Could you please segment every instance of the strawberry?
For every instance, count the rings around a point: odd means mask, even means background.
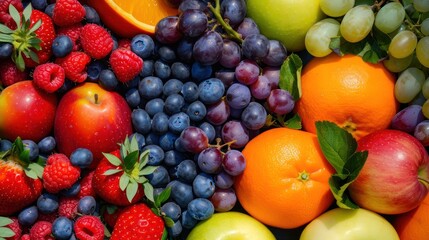
[[[119,216],[114,227],[110,240],[119,240],[123,239],[132,240],[161,240],[165,230],[163,219],[159,216],[154,213],[146,204],[142,203],[138,203],[125,208]]]
[[[89,215],[85,215],[80,217],[76,220],[76,221],[74,225],[74,231],[77,239],[99,240],[103,240],[104,238],[104,226],[99,217]]]
[[[144,176],[152,173],[157,168],[153,166],[147,166],[149,152],[147,151],[140,153],[137,141],[134,136],[130,142],[127,136],[123,144],[121,144],[119,149],[110,153],[103,153],[104,156],[96,167],[93,179],[93,188],[99,197],[109,203],[120,206],[126,206],[138,202],[145,194],[148,199],[153,200],[153,188]]]
[[[95,199],[96,195],[95,190],[94,190],[92,185],[92,181],[94,174],[94,170],[93,170],[89,172],[85,174],[84,174],[80,182],[80,190],[78,194],[76,195],[80,198],[84,197],[85,196],[93,196]]]
[[[100,26],[96,24],[86,24],[81,31],[80,39],[83,50],[90,56],[95,59],[101,59],[107,56],[111,52],[113,48],[114,42],[110,34],[107,30]]]
[[[114,227],[119,216],[122,212],[124,209],[124,207],[110,206],[106,206],[104,210],[103,208],[102,215],[103,219],[106,224],[110,227],[112,228]]]
[[[124,83],[130,81],[140,73],[142,69],[143,65],[143,60],[137,55],[129,49],[122,48],[118,48],[111,53],[109,60],[112,69],[118,80]]]
[[[40,65],[35,68],[33,74],[33,81],[37,87],[49,93],[52,93],[56,91],[64,84],[65,78],[65,74],[64,69],[60,66],[56,64],[52,63],[47,63]]]
[[[68,218],[70,219],[74,219],[77,215],[77,207],[79,202],[79,198],[75,197],[60,197],[59,201],[58,214],[59,216],[63,216]]]
[[[43,172],[43,185],[46,191],[53,193],[57,193],[61,190],[68,189],[79,179],[80,175],[80,168],[72,165],[69,159],[66,155],[59,153],[51,154],[46,161],[46,165]]]
[[[38,221],[31,227],[30,232],[30,239],[33,240],[54,240],[54,237],[50,234],[52,234],[52,223],[45,221]]]
[[[74,82],[80,83],[85,81],[87,78],[87,65],[90,63],[91,59],[86,53],[82,52],[72,52],[66,56],[62,58],[57,58],[55,62],[55,63],[59,65],[64,69],[66,78]]]
[[[57,0],[53,11],[53,15],[52,17],[54,24],[61,27],[70,26],[80,22],[84,19],[86,11],[82,4],[77,0]]]
[[[57,29],[57,35],[64,35],[69,36],[73,43],[73,51],[77,51],[81,50],[80,38],[81,30],[83,26],[81,23],[76,23],[78,24],[70,25],[72,26],[62,27]]]
[[[11,149],[0,153],[0,216],[7,216],[16,213],[36,200],[41,194],[43,188],[41,180],[39,179],[42,175],[43,167],[37,163],[29,161],[29,150],[25,150],[22,142],[20,138],[17,138],[14,142]]]
[[[14,21],[9,13],[9,6],[12,5],[18,10],[16,11],[22,12],[23,10],[23,5],[21,1],[22,0],[3,0],[1,1],[0,2],[0,23],[2,23],[11,28],[12,29],[16,28],[16,25]]]
[[[30,3],[23,11],[22,15],[11,5],[10,9],[10,14],[16,21],[16,29],[13,30],[3,25],[3,29],[0,37],[14,46],[14,49],[12,55],[12,59],[15,63],[20,71],[24,71],[25,67],[34,67],[39,64],[47,62],[50,58],[52,54],[52,44],[55,37],[55,29],[51,19],[47,14],[38,10],[33,10]]]
[[[0,62],[0,84],[1,84],[5,87],[13,84],[17,82],[27,80],[28,75],[26,71],[22,71],[18,70],[17,66],[10,60],[5,60],[7,61]]]

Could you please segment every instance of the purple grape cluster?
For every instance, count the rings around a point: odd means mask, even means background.
[[[424,115],[422,110],[422,106],[417,104],[412,104],[403,108],[403,109],[396,113],[391,122],[391,128],[403,131],[408,133],[412,135],[418,139],[424,146],[429,146],[429,121]]]

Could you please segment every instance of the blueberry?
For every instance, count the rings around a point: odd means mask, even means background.
[[[199,84],[199,100],[205,104],[212,104],[217,102],[221,99],[224,94],[225,90],[225,87],[220,79],[215,78],[212,78],[205,80]]]
[[[179,205],[173,201],[168,201],[161,206],[161,210],[166,216],[170,218],[174,221],[178,221],[181,216],[181,209]]]
[[[197,166],[195,162],[191,160],[187,159],[188,160],[184,160],[181,162],[175,167],[176,171],[176,175],[178,179],[186,183],[192,183],[197,175]]]
[[[174,181],[170,182],[168,186],[171,186],[171,198],[183,209],[187,207],[190,202],[194,199],[193,191],[192,190],[192,186],[190,185],[177,180],[172,180]]]
[[[131,39],[131,50],[140,57],[144,59],[149,57],[154,53],[155,45],[155,44],[153,40],[149,35],[143,34],[138,34]],[[146,60],[145,63],[146,65]]]
[[[70,160],[73,165],[82,168],[86,168],[90,166],[93,161],[93,155],[91,151],[89,149],[85,148],[78,148],[72,152],[70,156]]]
[[[28,150],[29,152],[29,160],[32,161],[36,160],[39,155],[39,148],[37,144],[34,141],[30,140],[22,140],[22,142],[24,146],[24,150]]]
[[[213,194],[215,190],[215,183],[212,176],[208,174],[204,173],[199,173],[195,178],[193,182],[193,190],[196,197],[207,198],[208,198],[213,195]]]
[[[214,141],[214,140],[216,136],[216,131],[213,125],[207,122],[204,122],[200,124],[199,127],[200,128],[204,131],[208,138],[210,143],[211,142]]]
[[[182,214],[181,221],[182,227],[188,229],[192,229],[198,222],[198,220],[194,219],[189,213],[186,209]]]
[[[146,135],[145,134],[146,141],[146,145],[151,145],[151,144],[155,145],[159,145],[159,135],[153,132],[151,132]]]
[[[167,169],[161,165],[162,166],[158,166],[154,172],[148,175],[147,176],[148,179],[152,186],[157,188],[160,187],[164,187],[170,182],[170,178]]]
[[[95,9],[87,5],[83,5],[85,9],[85,21],[88,23],[100,24],[101,23],[99,15]]]
[[[31,3],[33,8],[38,10],[43,11],[47,6],[48,5],[47,0],[31,0]]]
[[[153,124],[151,121],[149,114],[143,109],[137,108],[132,111],[131,118],[133,127],[138,133],[145,134],[149,133],[151,130],[151,125]]]
[[[174,149],[174,144],[176,140],[179,136],[178,135],[171,132],[167,132],[163,134],[162,134],[159,139],[159,146],[165,151],[169,151]]]
[[[199,82],[200,82],[206,79],[210,78],[213,72],[212,66],[208,65],[204,65],[198,62],[194,62],[191,67],[191,77]]]
[[[160,147],[157,145],[147,145],[141,150],[144,151],[149,150],[148,163],[148,165],[157,166],[161,164],[164,159],[164,150]]]
[[[190,120],[189,116],[186,113],[182,112],[178,112],[180,113],[173,114],[168,120],[168,129],[172,132],[176,134],[180,134],[183,130],[189,126],[190,126]]]
[[[67,92],[71,89],[76,86],[75,83],[70,80],[66,78],[64,83],[57,91],[57,93],[61,95],[62,94],[66,93]]]
[[[114,74],[112,70],[106,69],[105,69],[100,72],[99,81],[100,85],[104,88],[108,90],[113,90],[117,87],[118,83],[118,81],[115,74]]]
[[[39,152],[42,153],[48,154],[53,152],[56,146],[56,141],[54,137],[52,136],[47,136],[38,142],[38,144]]]
[[[48,5],[47,5],[44,11],[48,16],[52,18],[53,14],[53,10],[55,6],[55,3],[53,3]]]
[[[165,165],[170,167],[175,166],[176,166],[185,159],[185,155],[182,153],[176,150],[170,150],[165,152],[164,163]]]
[[[153,116],[151,126],[153,132],[157,134],[162,134],[168,131],[169,129],[169,119],[168,115],[163,112],[158,112]]]
[[[106,64],[102,61],[98,60],[95,60],[88,65],[87,70],[87,74],[89,79],[93,81],[95,81],[99,79],[101,71],[107,68]]]
[[[76,196],[80,192],[81,186],[79,181],[76,181],[71,187],[67,189],[61,190],[61,194],[67,197]]]
[[[164,106],[165,104],[163,99],[161,98],[156,98],[149,100],[145,105],[145,109],[149,116],[153,117],[156,113],[165,111],[164,110]]]
[[[157,97],[161,96],[163,89],[163,84],[162,80],[158,77],[152,76],[147,76],[149,77],[144,77],[140,82],[138,87],[140,95],[144,98],[149,100]]]
[[[165,46],[161,46],[158,50],[158,53],[161,60],[167,63],[171,63],[170,64],[176,60],[176,54],[173,48],[169,46],[163,45]]]
[[[143,148],[146,144],[146,140],[144,135],[140,133],[136,132],[134,133],[128,137],[131,142],[132,138],[135,138],[137,142],[137,144],[139,148],[139,150],[143,149]]]
[[[187,207],[187,210],[191,217],[198,220],[205,220],[209,218],[213,215],[214,211],[214,207],[212,203],[207,199],[203,198],[196,198],[189,202],[189,203]]]
[[[96,208],[96,201],[94,197],[92,196],[85,196],[80,199],[78,203],[77,210],[80,213],[86,215],[91,215],[95,212]]]
[[[161,79],[165,80],[169,78],[170,78],[171,74],[171,70],[170,65],[160,60],[156,60],[154,64],[154,71],[155,75]]]
[[[145,60],[144,63],[143,67],[139,75],[142,77],[145,77],[152,76],[154,71],[154,64],[153,60]]]
[[[175,93],[170,95],[165,99],[165,102],[164,109],[167,114],[172,114],[179,113],[184,105],[185,105],[185,101],[182,95]]]
[[[178,42],[176,50],[177,57],[182,61],[186,62],[187,63],[191,62],[193,59],[193,50],[194,40],[189,38],[184,38]]]
[[[173,225],[173,226],[167,228],[167,230],[170,236],[175,237],[179,236],[182,233],[183,229],[181,223],[181,221],[175,221]]]
[[[69,219],[67,217],[61,216],[57,218],[56,218],[52,224],[52,235],[56,238],[54,239],[64,240],[68,240],[72,237],[73,233],[73,222]]]
[[[18,215],[18,220],[21,225],[26,226],[30,226],[34,224],[37,221],[38,217],[39,216],[37,207],[33,205],[22,210],[21,211]]]
[[[13,45],[9,43],[0,43],[0,58],[6,58],[10,57],[13,51]]]
[[[6,151],[12,148],[12,142],[6,139],[1,139],[0,142],[0,152]]]
[[[70,37],[66,35],[58,35],[54,40],[52,44],[52,53],[54,56],[59,58],[67,56],[73,49],[73,43]]]
[[[125,98],[127,102],[130,107],[130,108],[134,109],[138,107],[140,105],[141,99],[140,95],[137,88],[131,88],[125,92]]]
[[[189,82],[184,83],[182,87],[181,93],[183,97],[186,102],[193,102],[199,98],[199,89],[197,84],[193,82],[189,81]]]
[[[164,96],[169,96],[173,94],[178,94],[182,90],[183,84],[180,80],[176,79],[168,79],[170,80],[166,81],[163,87],[163,92]]]
[[[194,101],[196,102],[192,102],[188,107],[186,112],[192,122],[193,121],[198,122],[204,119],[206,115],[207,111],[207,110],[204,104],[200,101]]]
[[[56,195],[49,193],[42,193],[37,200],[37,207],[40,212],[45,214],[49,214],[55,212],[58,208],[59,204],[58,202],[58,198]]]
[[[173,78],[176,78],[183,81],[188,79],[190,76],[190,71],[189,66],[185,65],[184,63],[178,62],[174,62],[171,66],[171,73]]]

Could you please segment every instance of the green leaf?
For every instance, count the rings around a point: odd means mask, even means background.
[[[124,191],[127,187],[130,182],[130,177],[125,173],[121,175],[119,182],[119,186],[122,191]]]
[[[147,182],[143,184],[144,190],[144,194],[145,192],[146,197],[149,201],[153,203],[155,202],[154,199],[154,190],[152,185],[148,182]]]
[[[284,126],[293,129],[300,129],[302,128],[302,124],[300,116],[298,114],[294,114],[293,116],[286,121],[284,122]]]
[[[144,151],[144,152],[140,154],[139,161],[139,170],[141,170],[147,165],[149,158],[149,150],[148,150]]]
[[[156,207],[161,207],[161,205],[169,199],[171,194],[171,187],[168,187],[164,189],[159,195],[155,195],[154,200],[156,201],[154,202]]]
[[[342,174],[347,174],[348,176],[347,181],[354,181],[363,167],[365,163],[368,156],[368,151],[363,151],[361,152],[356,152],[352,154],[344,165]]]
[[[360,207],[354,203],[346,193],[347,187],[352,183],[350,182],[344,183],[343,179],[337,175],[333,174],[329,180],[330,187],[334,197],[336,199],[336,203],[340,208],[351,209],[356,209]]]
[[[31,163],[30,163],[27,168],[31,171],[35,172],[37,177],[40,178],[42,178],[44,169],[42,166],[35,162]]]
[[[126,189],[126,195],[129,202],[133,201],[132,200],[136,194],[138,189],[138,184],[135,180],[131,179],[130,180],[130,181]]]
[[[9,217],[4,217],[0,216],[0,227],[6,226],[12,223],[13,223],[12,219],[8,218]]]
[[[30,153],[29,149],[25,149],[25,150],[19,153],[19,159],[26,163],[29,163],[30,162],[29,158],[30,160]]]
[[[131,151],[139,151],[138,141],[137,140],[135,135],[132,136],[134,137],[132,137],[130,142],[129,147]]]
[[[173,227],[174,223],[174,222],[170,217],[164,216],[163,215],[163,219],[164,221],[166,226],[170,228]]]
[[[24,20],[26,21],[30,19],[32,11],[32,7],[31,4],[28,4],[26,8],[24,10],[22,15]]]
[[[355,5],[353,6],[362,5],[370,5],[370,6],[374,4],[374,0],[355,0]]]
[[[148,175],[153,173],[158,167],[159,166],[147,166],[143,168],[139,173],[139,175]]]
[[[14,39],[11,35],[3,34],[5,33],[0,33],[0,42],[9,43],[13,43]]]
[[[15,234],[10,228],[4,227],[0,227],[0,237],[6,238],[13,237]]]
[[[25,70],[25,63],[23,58],[20,52],[19,51],[15,59],[15,63],[17,67],[21,72]]]
[[[301,96],[301,72],[303,64],[301,58],[297,54],[293,53],[286,58],[281,67],[280,72],[279,87],[288,91],[292,95],[295,100],[299,99]]]
[[[21,25],[21,18],[20,14],[16,8],[15,8],[13,4],[10,4],[9,7],[9,13],[12,18],[18,27],[22,26]]]
[[[0,24],[0,33],[10,34],[14,32],[14,31],[10,29],[10,28],[3,24]]]
[[[329,47],[332,51],[341,56],[342,55],[343,55],[341,51],[341,37],[339,36],[335,37],[333,37],[330,42]]]
[[[30,28],[29,33],[35,32],[38,28],[39,29],[42,23],[42,22],[43,21],[39,20]]]
[[[379,62],[380,58],[377,53],[377,52],[371,49],[371,50],[366,51],[362,57],[365,62],[373,63],[374,64],[378,62]]]
[[[108,169],[110,170],[106,170],[103,174],[104,175],[113,175],[124,170],[120,169]]]
[[[351,156],[355,151],[357,147],[357,143],[351,134],[338,126],[334,123],[326,121],[317,121],[316,124],[316,131],[321,149],[323,153],[329,162],[334,168],[338,173],[342,173],[343,168],[349,156]]]
[[[103,153],[104,157],[113,165],[115,166],[119,166],[123,163],[122,162],[119,158],[112,154],[108,153]]]
[[[168,238],[168,233],[166,229],[165,227],[162,235],[161,240],[167,240]]]
[[[37,173],[27,168],[24,168],[24,171],[27,177],[28,176],[30,178],[34,179],[38,179]]]
[[[106,210],[108,214],[113,214],[118,208],[117,206],[108,204],[109,205],[104,205],[106,206]]]
[[[111,236],[111,234],[109,230],[106,226],[106,225],[103,224],[104,228],[104,236],[108,238],[112,237]]]
[[[137,162],[138,160],[139,155],[139,151],[137,150],[138,151],[134,151],[130,153],[124,158],[124,163],[125,169],[130,170],[132,170]]]

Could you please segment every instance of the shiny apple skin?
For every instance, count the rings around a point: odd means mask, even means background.
[[[87,82],[72,89],[63,96],[58,106],[57,112],[54,125],[54,134],[59,152],[66,154],[68,157],[76,148],[87,148],[93,153],[94,159],[90,167],[94,169],[103,156],[102,153],[107,153],[119,148],[117,144],[123,142],[126,136],[132,135],[131,110],[124,98],[118,93],[104,89],[96,83]],[[95,98],[96,94],[98,97],[97,104]]]
[[[351,198],[361,207],[383,214],[397,214],[409,211],[417,207],[423,200],[428,193],[429,163],[429,157],[423,145],[414,137],[404,132],[397,130],[385,129],[369,134],[358,141],[358,151],[368,150],[368,157],[364,166],[357,178],[348,188]]]
[[[22,139],[28,139],[37,142],[43,138],[51,134],[53,129],[55,114],[58,102],[58,99],[56,95],[47,93],[37,88],[30,80],[18,82],[7,87],[0,93],[0,139],[7,139],[13,142],[18,136]]]

